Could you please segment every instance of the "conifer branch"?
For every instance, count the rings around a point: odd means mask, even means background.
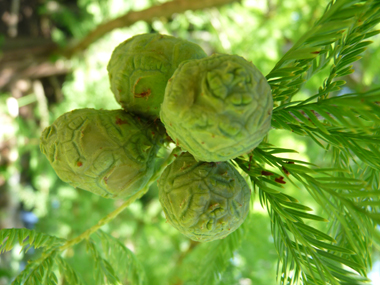
[[[28,284],[33,285],[56,284],[57,278],[52,270],[55,265],[58,265],[61,272],[68,280],[75,280],[76,284],[81,284],[81,279],[73,269],[58,254],[86,239],[89,251],[95,257],[95,261],[99,270],[97,271],[98,275],[96,275],[98,282],[104,275],[111,284],[121,284],[112,267],[108,261],[102,258],[96,248],[94,243],[90,238],[91,234],[97,231],[104,225],[112,220],[128,206],[147,192],[151,184],[158,179],[166,167],[174,161],[174,160],[182,151],[179,147],[175,147],[165,161],[158,166],[154,174],[145,187],[125,201],[122,205],[102,219],[94,226],[87,230],[77,237],[67,241],[41,233],[37,233],[33,230],[21,229],[8,229],[0,230],[0,252],[11,250],[17,241],[25,249],[26,245],[37,247],[45,247],[41,257],[35,260],[31,261],[12,283],[14,285]],[[99,274],[103,271],[103,275]]]
[[[58,266],[61,276],[70,284],[80,285],[84,285],[84,281],[82,279],[77,273],[75,269],[63,258],[59,255],[57,255],[56,258],[56,262]]]
[[[218,284],[221,276],[225,270],[234,254],[234,253],[240,246],[244,236],[245,222],[239,228],[225,238],[220,240],[213,241],[212,243],[206,243],[198,245],[192,252],[193,259],[191,263],[184,261],[180,269],[181,274],[178,281],[182,284],[206,284],[211,285]],[[189,270],[190,267],[194,270]]]
[[[364,284],[368,281],[365,277],[369,268],[367,258],[357,255],[365,249],[357,244],[355,237],[343,238],[335,232],[336,227],[330,232],[335,234],[336,239],[310,226],[305,224],[304,220],[325,221],[321,217],[308,213],[312,209],[301,204],[295,199],[282,191],[288,182],[294,183],[291,178],[298,180],[310,194],[335,221],[347,235],[357,232],[369,233],[369,242],[375,231],[371,223],[380,221],[378,215],[367,208],[368,202],[361,203],[363,196],[365,201],[372,201],[371,206],[378,202],[378,191],[367,191],[371,188],[365,181],[354,178],[334,176],[335,173],[349,173],[349,169],[339,168],[324,169],[316,167],[309,163],[278,157],[275,154],[288,152],[292,150],[274,148],[267,144],[263,144],[253,151],[251,161],[240,157],[234,161],[251,177],[254,184],[259,190],[260,203],[266,207],[271,218],[272,232],[280,258],[278,270],[278,276],[281,284],[294,284],[301,281],[305,284],[340,284],[345,281],[351,284]],[[348,266],[355,270],[355,274],[343,269],[342,265]],[[277,168],[278,172],[272,170],[268,171],[262,166],[266,165]],[[337,209],[335,205],[343,205],[342,209]],[[293,272],[291,278],[289,272]]]
[[[326,80],[323,87],[319,91],[319,97],[327,97],[329,93],[340,89],[337,83],[332,82],[334,78],[352,73],[353,71],[349,64],[359,59],[359,56],[371,42],[365,40],[380,32],[371,30],[379,21],[379,3],[371,0],[369,1],[337,0],[339,1],[331,1],[322,17],[305,35],[301,37],[287,53],[283,56],[270,73],[266,77],[272,88],[273,97],[275,101],[280,101],[284,104],[290,102],[293,95],[297,93],[305,82],[310,79],[312,75],[320,71],[329,65],[332,60],[334,62],[329,76]]]
[[[109,234],[100,230],[96,232],[100,240],[102,245],[102,251],[104,254],[106,260],[110,263],[112,267],[119,276],[126,276],[131,283],[137,285],[141,285],[145,284],[146,280],[146,276],[145,271],[142,265],[133,253],[123,244],[120,241]]]
[[[265,205],[271,218],[272,232],[280,259],[279,261],[277,274],[280,284],[293,284],[302,281],[302,284],[341,284],[342,281],[351,282],[350,284],[363,284],[368,281],[366,278],[343,269],[342,265],[350,267],[358,273],[364,268],[360,264],[345,257],[356,253],[339,245],[331,244],[336,242],[335,240],[314,228],[305,224],[304,220],[309,220],[324,221],[324,219],[318,216],[306,213],[305,210],[294,210],[292,204],[299,204],[295,199],[289,196],[284,196],[281,192],[274,194],[272,189],[266,185],[258,178],[254,178],[253,183],[259,190],[260,200],[263,206]],[[293,271],[293,277],[289,274]]]

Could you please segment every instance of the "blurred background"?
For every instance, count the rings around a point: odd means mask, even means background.
[[[179,0],[175,1],[151,0],[0,0],[0,228],[24,227],[64,238],[73,238],[91,226],[122,203],[122,201],[105,199],[84,191],[74,189],[59,179],[39,149],[39,138],[43,129],[65,112],[78,108],[120,109],[110,90],[106,66],[113,50],[119,43],[134,35],[142,33],[159,33],[172,35],[197,43],[210,55],[215,52],[240,55],[251,61],[266,75],[300,36],[305,33],[322,14],[329,0],[241,0]],[[189,241],[167,223],[157,197],[157,185],[153,185],[144,197],[133,204],[103,229],[126,245],[137,257],[145,269],[147,284],[173,285],[187,284],[180,278],[183,267],[191,272],[195,257],[201,259],[208,246]],[[223,274],[217,277],[219,284],[256,285],[275,285],[277,256],[270,230],[270,219],[256,198],[253,211],[245,223],[245,235],[240,250],[236,251]],[[361,60],[355,63],[356,72],[344,78],[347,82],[344,92],[363,91],[380,86],[379,68],[380,56],[380,37],[376,36]],[[296,149],[299,153],[290,157],[311,162],[323,167],[331,165],[329,156],[309,139],[273,129],[269,135],[269,142],[278,147]],[[39,254],[38,250],[31,249],[26,253],[20,253],[20,247],[0,255],[0,285],[7,284],[24,268],[27,261]],[[87,285],[91,284],[93,261],[83,245],[79,244],[66,253],[66,258],[81,274]],[[306,98],[316,93],[328,73],[326,69],[309,80],[295,99]],[[286,185],[284,191],[324,216],[317,204],[302,188]],[[374,270],[370,273],[374,284],[380,284],[380,263],[374,261]],[[375,250],[375,261],[379,260],[379,252]]]

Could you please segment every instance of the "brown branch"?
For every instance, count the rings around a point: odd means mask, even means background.
[[[0,90],[4,89],[8,89],[11,84],[21,78],[32,78],[36,79],[52,75],[62,74],[69,72],[66,68],[57,66],[49,60],[51,55],[64,56],[68,58],[84,50],[95,41],[116,28],[126,27],[131,25],[138,21],[152,22],[156,18],[165,17],[167,18],[176,13],[182,13],[188,10],[196,10],[220,6],[241,0],[172,0],[174,1],[168,2],[139,11],[132,11],[122,16],[105,23],[101,24],[86,36],[77,44],[71,47],[61,50],[50,40],[46,40],[38,39],[38,41],[32,39],[18,38],[7,40],[2,47],[3,54],[0,57]]]
[[[154,18],[161,17],[170,17],[176,13],[182,13],[188,10],[196,10],[220,6],[231,3],[237,0],[175,0],[158,5],[139,11],[131,11],[124,15],[105,23],[99,25],[76,45],[60,52],[64,55],[69,58],[75,54],[84,50],[95,41],[111,31],[115,29],[129,26],[139,21],[151,22]]]

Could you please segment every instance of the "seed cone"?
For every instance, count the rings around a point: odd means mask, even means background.
[[[137,118],[121,110],[111,110],[79,109],[64,114],[42,132],[40,149],[46,156],[59,177],[64,181],[75,187],[83,189],[107,198],[123,197],[132,195],[144,187],[153,174],[154,160],[161,143],[163,130],[160,126]]]
[[[259,144],[270,129],[273,101],[270,87],[265,78],[255,66],[241,57],[234,55],[216,54],[206,58],[186,61],[181,64],[168,82],[163,103],[161,107],[160,117],[172,139],[185,150],[191,153],[197,160],[210,162],[230,160],[244,154],[252,150]]]
[[[230,234],[240,226],[246,218],[249,211],[250,189],[246,181],[229,162],[212,163],[196,161],[190,153],[185,153],[180,156],[169,166],[165,170],[159,180],[159,199],[168,221],[173,226],[183,234],[193,240],[198,241],[205,242],[223,238]]]
[[[185,60],[202,58],[207,56],[200,46],[185,40],[166,35],[156,34],[141,34],[133,37],[125,41],[115,48],[107,67],[112,92],[113,92],[118,103],[127,111],[148,117],[155,118],[159,117],[160,106],[163,100],[167,82],[181,62]]]

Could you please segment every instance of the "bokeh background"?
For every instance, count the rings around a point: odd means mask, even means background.
[[[174,1],[150,0],[0,0],[0,228],[26,227],[64,238],[73,238],[91,226],[122,203],[122,201],[105,199],[84,191],[74,189],[59,179],[39,149],[39,137],[43,129],[63,113],[78,108],[119,109],[110,90],[106,66],[113,50],[119,43],[136,34],[153,32],[177,36],[199,44],[210,55],[215,52],[240,55],[251,61],[266,75],[300,36],[305,33],[322,14],[329,0],[245,0],[239,1],[223,0],[180,0]],[[150,191],[102,229],[118,239],[133,251],[144,267],[148,285],[184,285],[183,274],[203,274],[196,264],[208,253],[208,245],[191,242],[166,223],[158,198],[157,185],[152,185]],[[240,248],[228,262],[227,268],[216,277],[218,284],[235,285],[275,285],[277,256],[270,230],[270,219],[256,198],[250,215],[245,223],[243,240]],[[376,36],[361,60],[355,63],[356,72],[344,78],[347,82],[344,92],[363,91],[380,86],[380,37]],[[331,165],[329,155],[308,139],[273,129],[269,134],[269,142],[279,147],[295,149],[299,152],[290,157],[311,162],[322,167]],[[28,260],[37,257],[40,251],[32,249],[25,253],[20,253],[20,247],[0,255],[0,285],[8,284],[23,268]],[[81,274],[87,285],[91,283],[94,263],[84,246],[79,244],[65,253],[66,258]],[[286,185],[284,191],[310,207],[317,213],[328,219],[304,189]],[[305,98],[316,93],[328,72],[327,68],[307,82],[295,99]],[[370,275],[375,285],[380,283],[379,249],[374,248],[374,268]],[[99,24],[106,31],[101,34]],[[163,6],[169,2],[174,2],[169,6]],[[324,225],[316,225],[323,230]]]

